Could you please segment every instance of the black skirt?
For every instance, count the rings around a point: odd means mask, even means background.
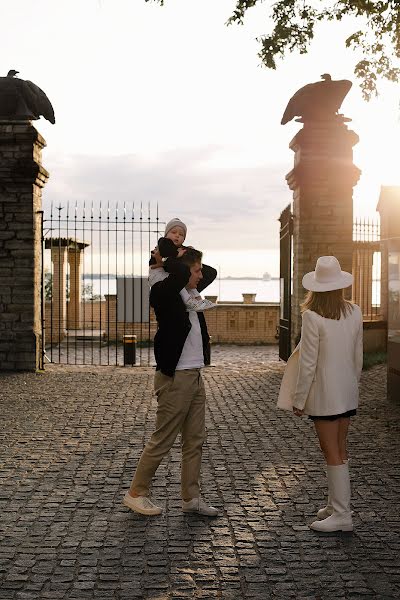
[[[356,409],[353,409],[343,413],[335,415],[319,416],[309,415],[309,418],[314,421],[317,420],[325,420],[332,421],[336,420],[340,418],[346,418],[357,415],[356,414]]]

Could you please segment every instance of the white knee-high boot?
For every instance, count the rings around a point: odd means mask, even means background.
[[[322,520],[326,518],[331,515],[332,515],[333,511],[333,509],[329,493],[328,494],[327,505],[319,510],[318,509],[317,515],[317,519]],[[350,459],[345,459],[344,461],[343,459],[343,464],[348,464],[349,460]]]
[[[350,481],[348,464],[334,466],[327,465],[327,473],[329,494],[333,510],[332,514],[323,520],[317,520],[309,526],[314,530],[322,532],[345,531],[353,531],[353,526],[350,505]]]

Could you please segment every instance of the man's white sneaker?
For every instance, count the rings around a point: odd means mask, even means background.
[[[127,492],[123,499],[123,504],[132,510],[138,513],[149,516],[162,514],[162,509],[154,504],[148,497],[144,496],[133,497]]]
[[[182,508],[183,512],[188,513],[195,513],[207,516],[214,517],[218,515],[218,511],[215,507],[209,506],[200,498],[194,498],[186,503],[183,499],[182,502]]]
[[[201,299],[191,298],[187,300],[186,305],[186,310],[189,311],[201,312],[213,308],[217,305],[206,299]]]

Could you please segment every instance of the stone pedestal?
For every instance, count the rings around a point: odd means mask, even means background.
[[[256,293],[242,293],[243,299],[243,303],[246,304],[250,304],[255,303]]]
[[[300,303],[304,300],[305,290],[302,286],[302,278],[305,273],[314,270],[317,258],[323,255],[335,255],[340,262],[343,270],[352,272],[353,234],[353,188],[359,179],[360,171],[353,163],[353,147],[358,141],[358,136],[345,125],[346,119],[339,114],[331,119],[324,121],[305,121],[303,127],[290,142],[290,148],[295,152],[294,167],[286,177],[289,186],[293,193],[293,284],[292,307],[292,347],[294,347],[301,329]]]
[[[42,149],[46,146],[46,142],[30,121],[11,122],[2,120],[0,124],[0,370],[36,370],[41,364],[42,357],[41,346],[41,261],[42,257],[41,242],[42,202],[41,193],[49,175],[42,165]]]

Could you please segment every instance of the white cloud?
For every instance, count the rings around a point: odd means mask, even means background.
[[[160,220],[167,221],[176,215],[187,223],[189,231],[188,240],[191,244],[209,250],[265,249],[277,247],[279,224],[277,220],[282,209],[290,200],[291,194],[284,181],[285,166],[229,167],[218,168],[212,167],[212,157],[218,148],[200,148],[161,153],[149,161],[133,155],[111,156],[64,156],[61,162],[57,157],[50,157],[46,166],[52,175],[44,191],[45,214],[49,216],[50,204],[64,206],[64,216],[69,202],[70,216],[76,202],[80,212],[85,204],[87,212],[93,204],[96,208],[119,205],[120,211],[125,203],[129,211],[134,201],[137,212],[141,202],[145,208],[150,203],[153,216],[158,203]]]
[[[309,55],[289,54],[274,72],[260,67],[256,37],[268,31],[266,2],[249,11],[244,27],[224,26],[234,7],[233,0],[170,0],[163,7],[140,0],[35,0],[2,0],[1,9],[5,24],[0,41],[0,73],[5,74],[11,67],[20,71],[20,77],[34,81],[47,93],[56,111],[55,127],[41,119],[36,126],[49,144],[43,153],[43,163],[52,175],[44,190],[45,206],[53,203],[103,204],[159,203],[162,220],[177,215],[188,221],[190,242],[223,261],[223,273],[235,275],[239,264],[252,275],[255,260],[267,263],[264,270],[276,271],[280,211],[292,200],[284,178],[294,162],[289,142],[302,126],[294,121],[282,128],[280,120],[289,98],[303,85],[319,79],[320,73],[330,72],[335,79],[349,78],[355,82],[342,107],[344,113],[355,120],[348,125],[360,135],[355,162],[365,173],[355,192],[357,209],[374,210],[383,173],[387,182],[397,170],[398,110],[398,90],[388,83],[381,98],[369,105],[363,102],[352,72],[357,56],[344,49],[344,40],[353,28],[349,21],[319,25]],[[389,132],[394,132],[388,145]]]

